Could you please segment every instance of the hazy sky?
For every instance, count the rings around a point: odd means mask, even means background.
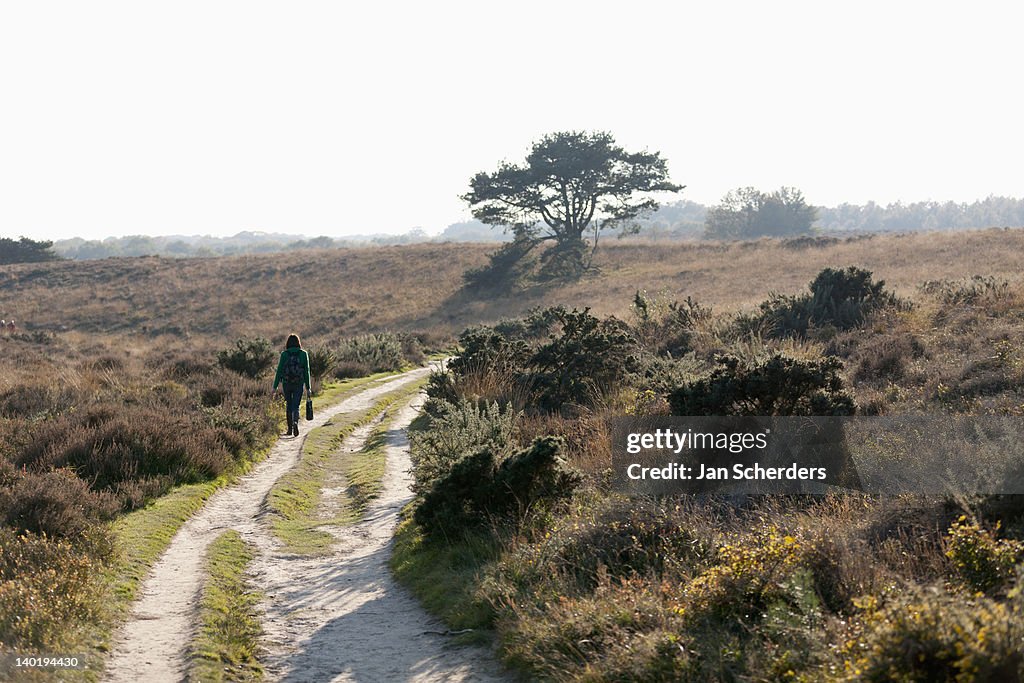
[[[658,150],[668,159],[672,179],[689,187],[678,197],[713,204],[732,187],[797,185],[813,204],[930,199],[968,201],[992,195],[1024,196],[1020,34],[1024,12],[1016,2],[874,2],[445,2],[76,2],[5,2],[0,5],[0,234],[50,238],[172,233],[228,235],[244,229],[332,235],[404,231],[419,225],[433,233],[469,214],[459,199],[472,173],[523,157],[532,141],[547,132],[570,129],[607,129],[628,149]]]

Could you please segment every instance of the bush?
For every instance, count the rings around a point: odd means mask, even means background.
[[[13,650],[36,651],[59,647],[74,623],[98,619],[103,608],[96,596],[100,593],[94,583],[101,574],[103,567],[102,560],[110,551],[109,542],[98,536],[83,543],[73,544],[65,540],[54,540],[30,534],[17,534],[7,529],[0,529],[0,651]]]
[[[311,349],[307,350],[311,378],[316,381],[321,381],[323,377],[334,370],[338,362],[337,354],[326,344],[321,344]]]
[[[368,374],[380,372],[392,372],[400,370],[405,364],[402,343],[396,335],[389,333],[363,335],[342,340],[339,344],[337,352],[337,361],[340,366],[344,365],[349,368],[356,366],[363,366],[369,370]]]
[[[410,435],[414,480],[413,490],[421,494],[428,492],[437,480],[447,475],[458,460],[485,449],[502,457],[513,445],[518,415],[509,407],[503,410],[495,403],[478,405],[464,398],[453,404],[445,402],[438,404],[437,415],[431,419],[427,429],[412,431]]]
[[[0,523],[19,532],[25,532],[55,537],[78,537],[88,531],[96,522],[112,518],[118,507],[116,500],[110,493],[98,493],[90,490],[87,483],[68,470],[56,470],[42,473],[21,472],[6,485],[0,488]]]
[[[250,339],[237,339],[234,348],[225,349],[218,352],[217,357],[219,365],[224,368],[254,379],[258,379],[269,372],[273,365],[275,358],[275,354],[269,340],[261,337]]]
[[[460,353],[448,363],[448,368],[455,376],[462,377],[472,374],[487,374],[502,377],[510,377],[523,373],[531,352],[525,340],[509,336],[493,328],[482,326],[466,329],[459,338]]]
[[[589,313],[589,309],[566,311],[559,313],[560,334],[551,336],[548,341],[537,349],[530,360],[539,406],[554,411],[565,404],[593,405],[602,394],[618,386],[639,368],[636,343],[626,324],[614,318],[599,319]]]
[[[702,306],[689,297],[683,302],[675,301],[667,302],[661,297],[651,298],[646,292],[637,290],[632,307],[636,321],[632,328],[634,334],[643,347],[659,357],[679,358],[692,350],[692,341],[696,326],[711,319],[712,313],[710,308]]]
[[[977,522],[969,523],[966,516],[961,516],[948,529],[946,556],[949,558],[960,581],[971,590],[992,594],[1005,590],[1014,578],[1017,564],[1024,556],[1024,542],[1007,539],[996,539],[995,534],[981,527]],[[1000,528],[997,523],[996,532]]]
[[[581,481],[579,475],[567,467],[560,454],[562,443],[556,436],[536,439],[531,446],[512,455],[498,465],[496,454],[487,448],[457,461],[445,477],[437,479],[416,510],[415,519],[427,533],[452,531],[481,525],[491,521],[519,521],[530,508],[544,505],[569,496]]]
[[[853,399],[846,390],[839,374],[842,364],[837,358],[829,357],[815,361],[795,359],[776,354],[757,364],[745,365],[735,356],[720,356],[716,358],[717,366],[708,376],[678,388],[668,396],[672,414],[686,416],[784,416],[788,415],[829,416],[853,415],[856,409]]]
[[[781,337],[792,335],[802,337],[807,335],[811,327],[831,326],[839,330],[846,330],[861,325],[869,314],[880,308],[900,305],[896,297],[884,289],[884,281],[872,281],[872,272],[851,266],[845,269],[827,268],[821,271],[809,285],[810,293],[793,296],[775,294],[760,305],[760,312],[749,324],[762,328],[768,336]]]
[[[1019,681],[1024,679],[1024,657],[1020,645],[1024,637],[1024,622],[1019,606],[998,603],[984,597],[952,596],[938,589],[925,590],[917,589],[881,609],[874,599],[863,600],[859,624],[863,632],[849,642],[845,670],[858,681]]]

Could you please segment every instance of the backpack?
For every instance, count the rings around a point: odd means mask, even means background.
[[[305,383],[305,368],[302,359],[302,353],[289,353],[284,365],[282,375],[284,383],[292,385]]]

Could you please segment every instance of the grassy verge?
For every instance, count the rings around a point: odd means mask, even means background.
[[[412,507],[408,506],[403,513],[404,518],[396,530],[393,551],[389,563],[394,576],[417,597],[426,609],[443,620],[453,630],[474,629],[473,633],[461,636],[461,642],[474,642],[491,639],[490,627],[494,617],[493,607],[479,595],[480,572],[489,563],[497,559],[501,551],[500,545],[490,536],[468,534],[459,539],[428,540],[411,517]]]
[[[254,681],[262,679],[263,670],[257,658],[261,630],[257,609],[262,596],[248,584],[245,573],[248,564],[254,557],[253,549],[234,531],[225,531],[209,546],[206,563],[206,579],[200,602],[200,628],[191,646],[193,661],[190,680],[211,683],[223,681]]]
[[[384,395],[373,407],[364,412],[337,416],[307,435],[300,463],[276,483],[268,498],[274,532],[288,552],[307,555],[327,554],[336,539],[321,527],[328,525],[349,525],[359,520],[366,501],[378,491],[385,464],[383,444],[370,440],[374,453],[359,453],[355,459],[335,457],[340,444],[356,429],[371,423],[392,406],[409,398],[420,390],[426,380],[421,380]],[[346,480],[346,490],[339,494],[338,503],[329,515],[320,514],[325,482],[341,478]]]

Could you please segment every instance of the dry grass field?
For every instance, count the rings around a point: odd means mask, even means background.
[[[126,333],[148,336],[207,337],[220,342],[242,336],[262,335],[276,340],[291,329],[310,337],[335,337],[389,329],[456,334],[467,325],[518,315],[537,305],[591,306],[596,313],[625,315],[636,289],[683,298],[690,296],[722,312],[754,307],[771,292],[798,292],[823,268],[855,265],[872,271],[900,295],[910,294],[925,280],[962,278],[978,274],[1014,281],[1020,277],[1024,230],[989,229],[976,231],[875,236],[807,244],[769,240],[739,243],[604,242],[596,257],[599,273],[576,284],[532,287],[485,299],[460,292],[462,272],[484,264],[494,245],[436,244],[202,259],[139,258],[8,266],[0,270],[0,314],[32,329],[51,331],[75,330],[91,334]]]

